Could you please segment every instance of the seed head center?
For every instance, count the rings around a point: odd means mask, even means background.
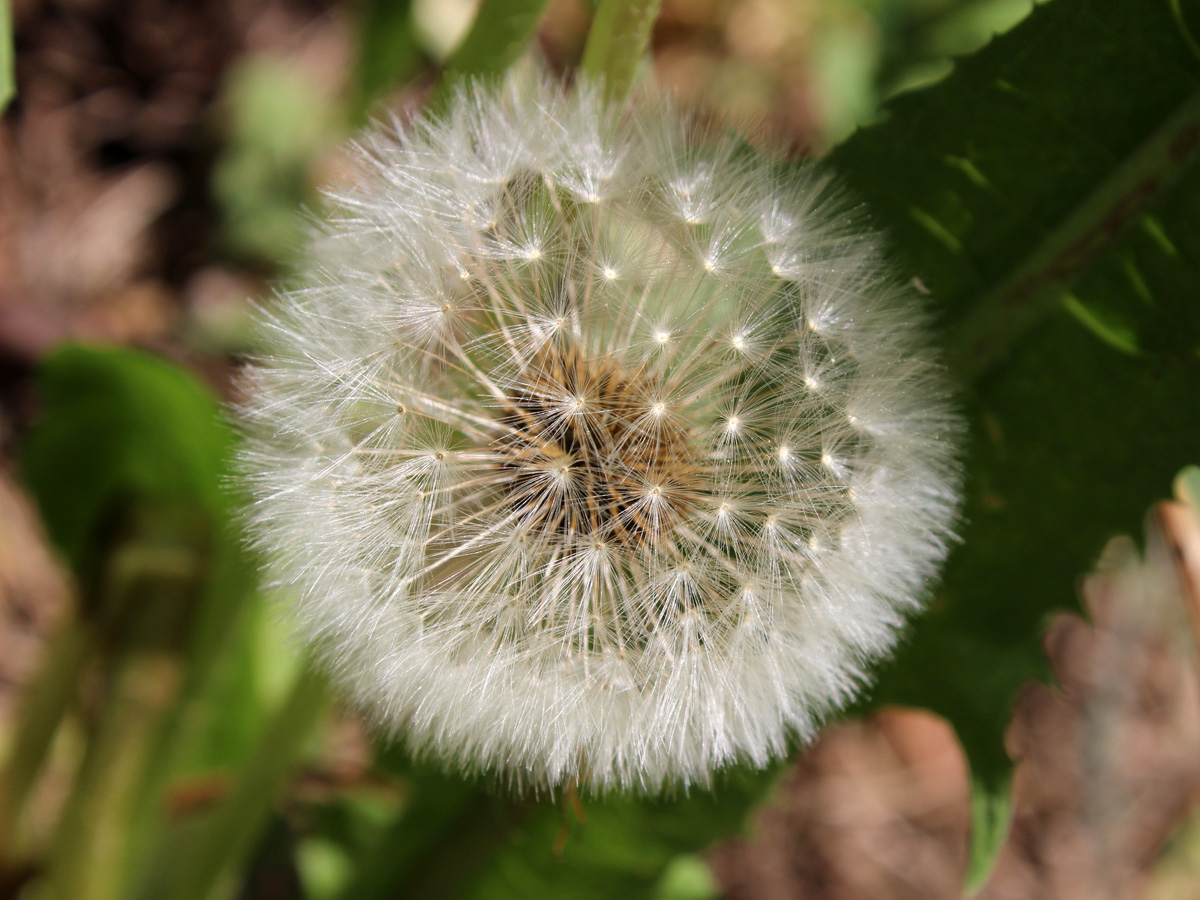
[[[668,414],[666,404],[656,399],[654,377],[629,369],[609,357],[592,358],[576,347],[546,349],[521,366],[518,375],[510,380],[499,416],[506,432],[494,444],[507,477],[500,479],[504,503],[523,525],[545,539],[568,542],[582,535],[631,547],[655,546],[667,538],[673,525],[689,512],[700,488],[693,442],[684,424]]]

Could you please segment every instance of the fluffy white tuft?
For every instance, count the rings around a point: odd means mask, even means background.
[[[885,271],[874,244],[820,177],[788,178],[729,139],[712,139],[668,102],[640,102],[632,110],[607,105],[595,89],[511,82],[461,91],[444,116],[363,139],[356,185],[332,197],[332,216],[313,241],[304,281],[263,318],[264,351],[244,375],[245,471],[253,488],[252,530],[277,582],[296,594],[300,627],[372,719],[444,762],[542,787],[566,781],[646,789],[707,781],[714,769],[740,760],[762,765],[856,694],[872,661],[889,651],[946,552],[958,501],[954,443],[959,431],[920,311]]]

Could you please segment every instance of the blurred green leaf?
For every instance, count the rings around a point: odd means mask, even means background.
[[[871,119],[878,101],[874,87],[875,73],[879,54],[878,35],[855,17],[834,18],[823,25],[821,39],[813,45],[810,64],[813,69],[813,88],[820,113],[822,140],[835,144],[847,137],[860,124]]]
[[[1045,3],[1049,0],[907,0],[875,4],[883,39],[883,51],[877,74],[877,82],[885,97],[930,83],[945,75],[952,66],[949,59],[974,52],[986,45],[995,35],[1006,32],[1029,14],[1036,4]]]
[[[455,51],[448,65],[448,73],[453,77],[499,74],[514,63],[525,51],[548,4],[548,0],[483,0],[477,16],[461,46]]]
[[[21,473],[40,506],[51,538],[61,547],[81,580],[83,637],[77,652],[81,660],[98,659],[107,680],[99,726],[88,745],[82,769],[55,840],[50,867],[56,884],[83,878],[91,897],[121,895],[157,834],[161,792],[179,750],[179,723],[191,711],[236,620],[253,578],[230,522],[232,499],[222,484],[233,442],[215,399],[194,377],[162,359],[122,348],[66,345],[47,356],[39,378],[40,415],[22,446]]]
[[[339,894],[345,900],[389,900],[403,890],[403,896],[420,896],[421,882],[443,892],[440,896],[450,896],[459,879],[470,873],[479,860],[472,857],[470,851],[479,849],[479,842],[463,841],[464,833],[478,833],[480,822],[500,822],[498,833],[506,828],[502,816],[513,808],[508,802],[487,793],[466,779],[450,776],[429,765],[411,761],[403,748],[392,745],[382,750],[376,762],[403,786],[403,799],[391,822],[360,852],[354,875]],[[443,864],[451,870],[442,874]]]
[[[341,123],[331,97],[308,73],[287,60],[261,55],[247,57],[230,69],[223,87],[227,119],[225,144],[212,172],[212,188],[223,217],[224,238],[235,253],[273,263],[291,258],[301,247],[304,223],[301,207],[313,197],[310,168],[319,151],[342,133]]]
[[[529,45],[549,0],[484,0],[466,38],[450,59],[430,105],[435,109],[445,102],[456,85],[465,78],[495,76],[502,73],[520,58]]]
[[[618,795],[595,799],[584,798],[576,804],[564,797],[560,807],[542,804],[506,836],[498,852],[455,897],[488,900],[546,897],[600,900],[680,895],[684,887],[696,887],[695,868],[663,883],[682,855],[698,852],[719,838],[740,832],[749,810],[762,800],[778,776],[778,767],[758,772],[736,769],[719,775],[713,790],[698,790],[676,798],[649,799]]]
[[[717,900],[721,895],[720,887],[712,871],[704,860],[694,855],[683,854],[678,856],[669,863],[660,878],[654,894],[654,900]]]
[[[98,676],[104,691],[91,699],[96,721],[88,734],[85,752],[55,829],[46,865],[50,896],[86,900],[116,900],[127,896],[129,880],[145,852],[145,829],[138,826],[149,771],[180,696],[189,626],[209,584],[213,528],[194,503],[173,504],[157,496],[133,500],[116,518],[104,562],[95,579],[97,643],[104,646],[92,676]]]
[[[296,851],[297,863],[308,896],[314,900],[326,900],[343,895],[352,882],[356,883],[353,897],[357,900],[369,900],[370,893],[357,890],[362,886],[358,876],[370,863],[384,836],[397,816],[397,808],[405,809],[405,796],[388,785],[373,781],[355,786],[327,801],[317,803],[303,813],[308,825]]]
[[[740,831],[749,812],[769,794],[784,766],[780,763],[762,772],[736,768],[718,774],[714,788],[663,798],[645,798],[632,795],[578,796],[571,789],[552,796],[518,797],[506,789],[492,790],[424,763],[410,761],[404,748],[385,746],[376,762],[402,784],[405,798],[400,813],[357,867],[356,876],[340,896],[345,900],[382,900],[397,896],[425,900],[496,900],[533,897],[580,898],[706,898],[712,895],[713,878],[702,861],[692,856],[718,839]]]
[[[628,92],[638,68],[642,65],[661,0],[604,0],[599,5],[592,21],[580,70],[594,78],[603,77],[606,91],[610,97],[622,97]]]
[[[1002,743],[1012,700],[1022,681],[1047,675],[1039,638],[1050,611],[1071,604],[1075,579],[1111,534],[1136,529],[1148,498],[1159,496],[1200,445],[1200,306],[1195,299],[1200,253],[1200,182],[1195,163],[1200,127],[1200,67],[1187,26],[1200,16],[1196,0],[1054,0],[974,56],[959,61],[953,74],[932,88],[899,97],[885,108],[885,121],[859,132],[835,152],[832,160],[875,214],[952,335],[955,366],[975,377],[964,403],[970,415],[973,441],[962,547],[952,556],[939,597],[895,660],[881,671],[871,704],[899,703],[930,708],[952,721],[970,758],[977,796],[1004,794],[1010,765]]]
[[[299,671],[283,704],[275,711],[250,757],[234,772],[227,792],[193,832],[193,840],[172,859],[170,868],[158,867],[159,872],[168,871],[167,878],[149,887],[142,896],[150,900],[207,900],[227,896],[231,887],[241,883],[242,868],[270,818],[277,797],[294,770],[328,704],[328,678],[314,667],[305,666]]]
[[[1177,477],[1175,485],[1175,495],[1179,500],[1188,504],[1195,510],[1200,512],[1200,467],[1192,465],[1185,468]]]
[[[415,73],[423,62],[423,56],[413,33],[412,22],[412,0],[368,0],[360,9],[357,27],[357,46],[352,117],[355,122],[361,121],[370,110],[371,104],[390,88],[400,83]]]
[[[114,503],[137,496],[190,502],[220,518],[228,513],[229,500],[220,483],[232,445],[232,436],[222,422],[216,399],[193,377],[168,362],[140,352],[119,348],[70,344],[60,347],[44,360],[39,381],[40,416],[22,446],[21,473],[38,502],[50,535],[78,570],[97,529]]]
[[[975,777],[970,786],[971,836],[965,886],[969,896],[973,896],[988,881],[1001,849],[1006,841],[1012,820],[1013,802],[1010,784],[989,784]]]
[[[193,507],[205,516],[214,533],[208,593],[191,626],[190,651],[195,678],[206,672],[235,622],[254,577],[231,519],[236,496],[224,483],[235,441],[215,398],[195,377],[163,359],[124,348],[67,344],[50,354],[42,365],[39,383],[40,416],[22,445],[21,474],[37,500],[50,535],[79,573],[85,571],[105,548],[105,529],[130,504]]]
[[[0,0],[0,114],[4,111],[16,92],[12,14],[9,0]]]
[[[182,611],[179,686],[138,771],[135,823],[123,837],[138,856],[160,838],[161,792],[170,777],[218,762],[244,759],[262,727],[262,701],[253,660],[237,661],[237,648],[254,637],[243,631],[230,655],[231,636],[237,634],[254,585],[253,572],[231,518],[236,495],[224,484],[234,441],[215,398],[195,377],[169,362],[138,351],[113,347],[64,345],[44,360],[39,381],[40,414],[22,446],[21,474],[40,505],[49,533],[87,583],[121,537],[113,529],[133,510],[143,517],[170,515],[194,522],[207,533],[194,535],[194,541],[206,547],[200,593]],[[148,572],[156,571],[154,558],[147,559]]]
[[[240,596],[242,608],[227,617],[223,629],[220,621],[213,622],[211,628],[225,631],[225,645],[217,648],[209,680],[198,689],[193,706],[177,726],[177,753],[170,763],[172,778],[182,778],[235,768],[248,758],[261,734],[270,711],[281,703],[296,675],[298,663],[287,623],[258,596],[246,596],[244,591]],[[212,618],[221,618],[219,610]]]
[[[340,887],[352,876],[353,862],[346,850],[338,843],[320,838],[308,837],[296,849],[296,863],[305,888],[305,895],[312,900],[328,900],[336,895]]]

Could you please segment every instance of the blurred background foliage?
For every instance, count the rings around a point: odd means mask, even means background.
[[[1154,507],[1144,554],[1127,541],[1109,545],[1097,574],[1075,587],[1113,534],[1140,533],[1143,513],[1200,454],[1199,184],[1195,160],[1200,124],[1200,8],[1191,0],[671,0],[657,10],[641,75],[745,130],[770,151],[795,159],[827,156],[867,206],[919,290],[928,292],[963,382],[974,447],[964,539],[926,617],[850,722],[767,772],[729,771],[714,790],[668,798],[514,797],[426,765],[371,735],[305,664],[257,587],[224,473],[234,438],[219,413],[248,340],[249,305],[294,266],[308,217],[320,213],[317,186],[344,178],[341,142],[369,119],[405,115],[460,76],[497,72],[527,54],[564,77],[581,65],[615,72],[643,48],[585,52],[595,8],[584,0],[244,0],[182,5],[161,0],[18,0],[13,7],[16,86],[0,145],[0,488],[0,676],[0,898],[468,898],[958,897],[967,876],[983,896],[1192,896],[1200,884],[1192,810],[1200,796],[1200,706],[1187,604],[1199,603],[1196,470],[1179,479],[1175,503]],[[612,15],[654,13],[656,3],[606,4]],[[1091,622],[1050,618],[1062,608],[1087,612]],[[0,23],[0,97],[9,46]],[[893,703],[931,710],[943,717],[884,709]],[[1022,687],[1054,673],[1058,689]],[[1021,758],[1013,811],[1011,757]]]

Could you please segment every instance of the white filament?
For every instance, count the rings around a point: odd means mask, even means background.
[[[300,627],[368,715],[424,752],[468,769],[496,771],[521,784],[552,785],[566,780],[654,790],[669,782],[700,783],[734,760],[762,765],[851,699],[923,596],[946,551],[957,504],[955,441],[958,430],[920,312],[881,265],[872,234],[860,231],[824,180],[804,175],[788,181],[729,139],[711,139],[666,101],[614,108],[587,84],[572,90],[513,81],[500,88],[461,91],[444,117],[362,140],[357,184],[331,198],[332,216],[313,240],[305,280],[263,317],[264,350],[245,375],[243,468],[253,488],[252,530],[277,582],[295,595]]]

